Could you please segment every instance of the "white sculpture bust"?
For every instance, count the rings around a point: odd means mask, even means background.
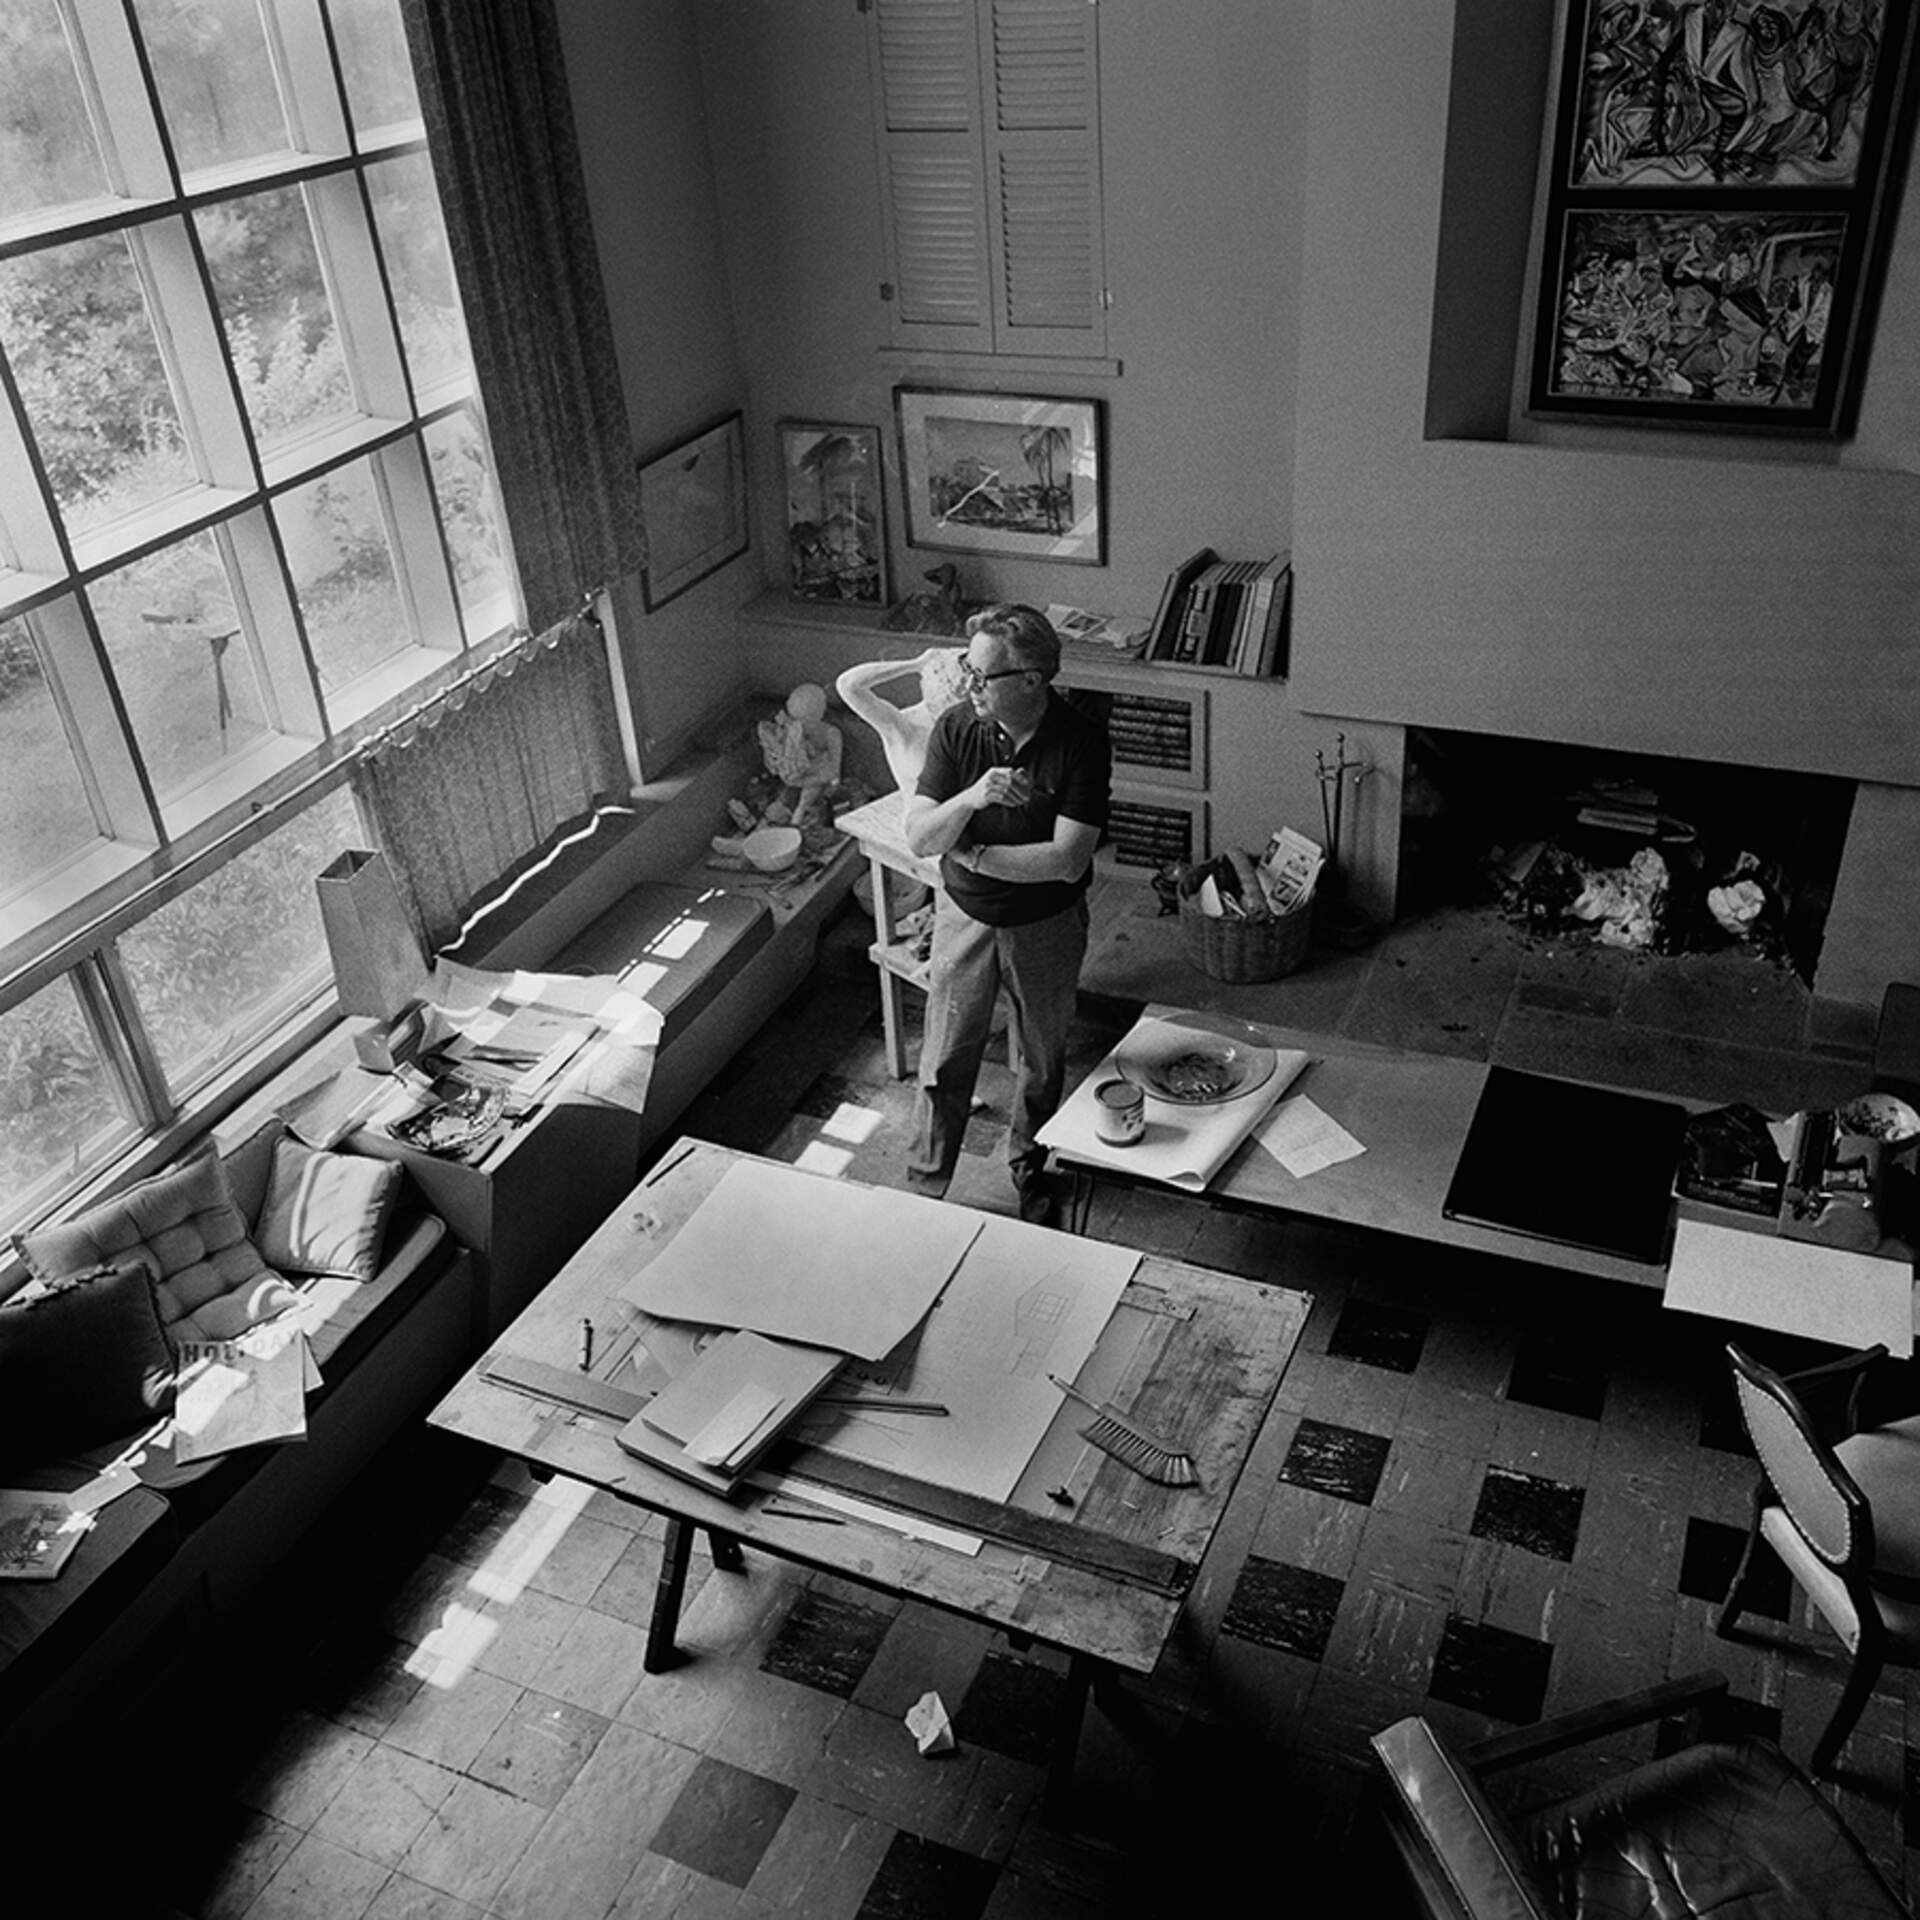
[[[878,732],[896,786],[906,795],[915,792],[933,724],[942,712],[965,697],[964,649],[956,647],[932,647],[913,659],[868,662],[845,670],[836,681],[836,692],[849,709]],[[880,687],[917,675],[919,697],[910,705],[900,706],[877,691]]]

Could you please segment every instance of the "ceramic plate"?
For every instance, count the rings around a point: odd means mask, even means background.
[[[1270,1048],[1188,1029],[1168,1029],[1128,1038],[1116,1051],[1116,1065],[1123,1074],[1153,1096],[1173,1104],[1188,1106],[1220,1104],[1262,1087],[1276,1070],[1277,1054]]]

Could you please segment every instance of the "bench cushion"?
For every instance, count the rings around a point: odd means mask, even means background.
[[[773,936],[776,923],[766,901],[747,892],[661,882],[637,884],[567,946],[553,962],[553,970],[619,974],[633,968],[628,983],[662,1016],[661,1048],[672,1045]]]
[[[77,1218],[30,1232],[19,1239],[21,1255],[33,1276],[48,1281],[109,1265],[144,1264],[151,1276],[161,1322],[172,1338],[229,1338],[287,1304],[287,1289],[259,1253],[217,1154],[207,1153],[135,1184]]]

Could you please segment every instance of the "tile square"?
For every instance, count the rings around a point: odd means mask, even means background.
[[[892,1613],[813,1588],[800,1588],[760,1663],[762,1671],[844,1698],[850,1698],[876,1655],[892,1623]]]
[[[869,1106],[875,1104],[872,1089],[838,1072],[826,1071],[817,1076],[794,1103],[793,1113],[815,1119],[829,1119],[842,1105]]]
[[[894,1836],[857,1912],[856,1920],[980,1920],[1000,1872],[993,1863],[902,1831]]]
[[[1483,1478],[1480,1497],[1469,1531],[1477,1537],[1499,1541],[1548,1558],[1569,1562],[1574,1558],[1585,1494],[1583,1488],[1491,1465]]]
[[[609,1727],[607,1718],[531,1690],[522,1694],[468,1771],[474,1778],[483,1779],[533,1804],[551,1808],[559,1802]]]
[[[1726,1597],[1738,1567],[1747,1536],[1747,1529],[1698,1518],[1688,1519],[1679,1582],[1680,1594],[1719,1605]],[[1743,1610],[1786,1624],[1791,1614],[1792,1580],[1772,1549],[1766,1549],[1760,1556]]]
[[[700,1759],[652,1839],[650,1850],[735,1887],[747,1886],[797,1796],[795,1789],[709,1756]]]
[[[1302,1418],[1278,1476],[1282,1481],[1362,1505],[1370,1505],[1381,1480],[1392,1442],[1386,1437],[1310,1418]]]
[[[1530,1334],[1521,1337],[1507,1382],[1506,1399],[1588,1419],[1599,1419],[1604,1411],[1607,1389],[1607,1370],[1591,1349],[1564,1335]]]
[[[1501,1628],[1450,1615],[1443,1628],[1428,1688],[1430,1698],[1518,1725],[1531,1723],[1540,1717],[1549,1681],[1553,1650],[1550,1644]]]
[[[1755,1457],[1750,1437],[1739,1412],[1738,1402],[1729,1377],[1716,1376],[1711,1387],[1702,1397],[1698,1431],[1700,1445],[1751,1459]]]
[[[1360,1298],[1349,1298],[1342,1308],[1327,1347],[1331,1355],[1399,1373],[1415,1372],[1431,1322],[1429,1315]]]
[[[1325,1573],[1249,1556],[1237,1581],[1220,1629],[1225,1634],[1318,1661],[1327,1649],[1346,1582]]]
[[[1046,1765],[1066,1686],[1065,1675],[1051,1668],[997,1650],[986,1654],[953,1715],[956,1733],[961,1742],[982,1746],[1016,1760]]]
[[[525,1495],[493,1484],[480,1488],[457,1520],[445,1532],[434,1549],[440,1556],[463,1566],[475,1566],[483,1562],[525,1512],[528,1503]]]

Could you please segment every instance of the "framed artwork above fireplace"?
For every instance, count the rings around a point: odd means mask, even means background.
[[[1715,0],[1658,9],[1629,0],[1565,0],[1557,102],[1546,174],[1528,411],[1539,416],[1832,436],[1852,430],[1892,220],[1892,193],[1910,138],[1914,0]]]

